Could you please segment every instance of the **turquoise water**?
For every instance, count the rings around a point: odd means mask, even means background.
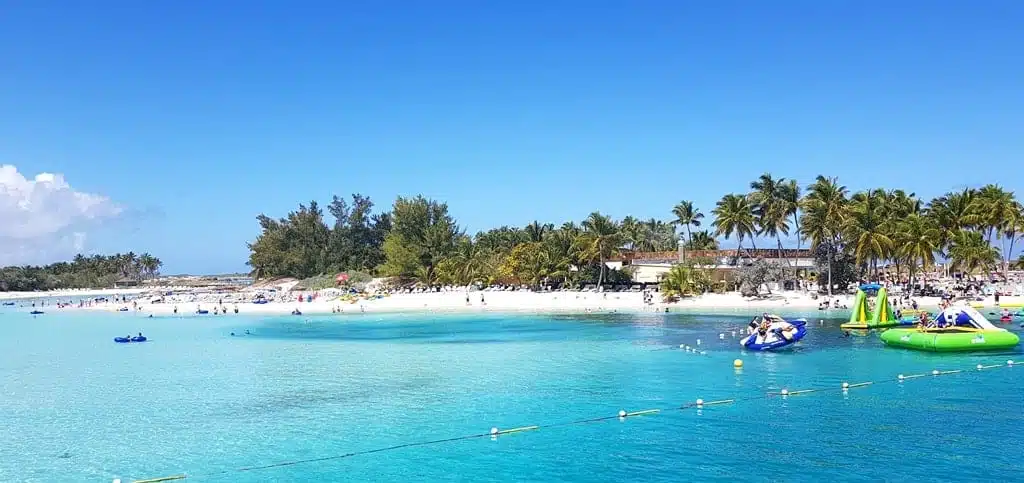
[[[984,481],[1018,481],[1024,466],[1024,365],[894,382],[896,376],[1024,359],[1023,354],[937,355],[883,348],[875,336],[843,338],[837,321],[812,320],[810,333],[798,349],[785,353],[743,354],[729,331],[745,324],[746,317],[661,314],[569,316],[515,315],[351,315],[339,317],[270,317],[142,318],[132,314],[49,314],[33,318],[19,309],[0,307],[0,413],[5,441],[0,446],[0,481],[80,482],[190,474],[188,481],[226,482],[269,481],[682,481],[818,481],[839,476],[848,482],[893,479]],[[542,425],[539,430],[496,438],[480,437],[249,471],[242,468],[341,455],[528,425]],[[678,407],[698,399],[749,398],[732,404],[581,424],[551,425],[645,409]],[[782,398],[765,396],[767,392],[821,387],[830,391]],[[151,342],[119,346],[110,339],[142,330]],[[837,390],[843,382],[881,381],[846,393]],[[678,344],[694,345],[699,337],[706,356],[677,349]],[[746,362],[741,372],[731,366],[737,356]],[[230,337],[248,329],[251,336]]]

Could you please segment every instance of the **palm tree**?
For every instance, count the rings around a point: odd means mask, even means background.
[[[800,208],[801,192],[800,185],[794,180],[789,180],[779,185],[779,198],[787,217],[788,216],[792,217],[797,238],[797,249],[802,249],[802,235],[798,213]]]
[[[915,282],[915,271],[916,267],[919,261],[923,271],[935,263],[935,255],[939,247],[939,230],[935,225],[933,220],[914,212],[901,222],[897,231],[897,256],[906,259],[909,265],[910,279],[910,296],[913,296],[913,289]]]
[[[638,243],[643,239],[643,234],[641,233],[642,225],[640,221],[632,216],[626,215],[619,224],[621,232],[630,250],[639,250],[637,247]]]
[[[553,224],[541,224],[536,220],[525,227],[524,231],[529,241],[534,242],[541,242],[544,238],[553,228]]]
[[[844,227],[848,240],[853,244],[857,265],[862,266],[869,261],[874,270],[875,279],[878,279],[877,260],[887,258],[893,251],[893,242],[889,231],[888,220],[885,216],[885,208],[886,195],[884,191],[876,189],[871,191],[856,193],[850,200],[848,214]]]
[[[686,248],[693,251],[714,250],[718,250],[718,243],[710,231],[706,230],[701,230],[703,231],[693,232],[691,239],[687,243]]]
[[[839,243],[843,225],[847,216],[847,202],[846,198],[847,188],[839,184],[837,178],[829,178],[819,175],[813,184],[808,187],[808,191],[802,203],[803,215],[801,219],[803,234],[811,239],[812,247],[816,248],[825,243],[827,248],[828,275],[827,284],[828,295],[832,296],[832,264],[836,247]]]
[[[712,225],[716,230],[716,235],[720,235],[727,239],[734,235],[737,237],[738,243],[736,257],[738,259],[743,249],[742,245],[744,239],[750,237],[753,244],[753,236],[756,230],[756,222],[753,207],[746,196],[737,194],[728,194],[716,203],[716,207],[712,213],[716,217]]]
[[[1016,201],[1012,192],[1006,191],[997,185],[990,184],[981,188],[978,192],[976,207],[980,227],[986,234],[986,240],[991,244],[993,235],[999,235],[1006,222],[1014,216]]]
[[[983,269],[989,274],[992,266],[1000,259],[999,250],[989,244],[984,238],[981,232],[973,231],[960,231],[954,236],[949,248],[949,256],[955,270],[969,274],[973,273],[979,269]]]
[[[461,285],[468,285],[482,279],[486,279],[491,267],[489,254],[482,247],[467,236],[463,236],[456,244],[455,250],[451,256],[454,272],[452,275],[453,281]]]
[[[948,193],[929,202],[924,212],[935,221],[935,225],[940,231],[940,245],[943,249],[947,249],[957,233],[979,225],[981,221],[977,208],[978,204],[975,200],[977,196],[976,191],[971,189],[965,189],[960,192]]]
[[[1004,221],[1002,228],[1002,236],[1009,241],[1009,246],[1005,253],[1005,258],[1003,266],[1004,278],[1008,278],[1008,273],[1010,262],[1010,258],[1017,238],[1024,230],[1024,205],[1015,201],[1015,209],[1008,214]]]
[[[650,218],[644,223],[652,233],[654,242],[653,251],[669,251],[677,248],[678,240],[675,230],[675,225],[654,218]]]
[[[599,274],[598,287],[602,286],[606,269],[606,261],[618,251],[624,240],[619,228],[611,218],[598,212],[593,212],[582,222],[583,234],[576,240],[585,259],[599,262]]]
[[[906,218],[914,214],[922,214],[922,209],[921,202],[913,192],[909,194],[899,188],[885,193],[885,201],[881,210],[884,214],[888,231],[889,238],[895,241],[899,236],[902,223]],[[899,279],[901,271],[901,265],[902,257],[898,255],[897,250],[894,250],[892,259],[895,263],[896,269],[896,278]]]
[[[782,250],[781,235],[788,235],[790,227],[788,222],[789,208],[783,196],[785,177],[775,181],[770,173],[764,173],[755,181],[751,182],[750,186],[753,191],[748,196],[754,205],[754,209],[760,234],[776,238],[778,251],[778,257],[781,262]],[[787,262],[790,267],[793,265]]]
[[[699,228],[701,225],[701,221],[705,216],[694,205],[692,201],[683,200],[673,208],[672,213],[676,218],[671,222],[676,225],[680,225],[686,227],[687,237],[687,242],[692,241],[690,227]]]

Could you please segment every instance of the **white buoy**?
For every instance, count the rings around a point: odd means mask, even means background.
[[[724,333],[720,333],[719,336],[719,340],[724,339],[725,335]]]
[[[627,416],[627,412],[624,410],[620,410],[618,414],[618,415],[620,418],[624,418]]]
[[[732,331],[731,334],[731,336],[735,337],[736,335],[736,331]]]
[[[1012,366],[1014,365],[1014,361],[1012,360],[1008,360],[1007,363],[1008,366]]]
[[[696,403],[698,407],[702,407],[704,404],[704,403],[703,399],[698,399],[697,398]]]
[[[684,349],[685,347],[685,345],[684,344],[680,344],[679,347],[680,349]]]
[[[112,483],[121,483],[121,479],[117,478],[113,479]]]
[[[499,431],[497,427],[492,427],[490,431],[490,434],[493,435],[497,435]]]
[[[940,374],[940,372],[936,369],[937,370],[933,370],[932,373],[933,376],[936,376]]]
[[[782,396],[788,396],[789,392],[788,389],[782,389],[780,393],[781,393]]]
[[[849,387],[849,383],[847,382],[843,382],[842,384],[842,388],[843,390],[847,390]]]
[[[982,370],[983,369],[983,365],[981,364],[979,364],[976,366],[978,370]]]
[[[898,380],[901,381],[902,381],[906,378],[905,377],[903,374],[899,374],[898,376]]]
[[[696,341],[696,345],[701,345],[701,339],[697,339]]]

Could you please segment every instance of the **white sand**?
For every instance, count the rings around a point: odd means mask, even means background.
[[[108,302],[81,309],[58,309],[63,310],[88,310],[115,311],[128,306],[129,311],[158,315],[172,315],[176,306],[178,315],[192,315],[199,307],[213,313],[215,308],[225,307],[230,315],[237,306],[240,314],[287,315],[297,308],[303,315],[330,314],[339,309],[341,313],[452,312],[513,312],[560,313],[656,312],[673,311],[743,313],[751,312],[799,310],[803,312],[816,311],[822,298],[814,299],[805,292],[784,292],[758,298],[748,298],[735,293],[704,295],[669,304],[660,302],[660,294],[654,294],[655,304],[645,304],[642,293],[549,292],[537,293],[520,291],[514,292],[469,292],[469,305],[464,291],[392,295],[380,299],[360,300],[354,303],[348,301],[319,299],[312,302],[273,302],[262,304],[225,302],[222,306],[208,302],[172,302],[151,304],[139,300],[138,305]],[[915,297],[921,307],[933,310],[939,303],[939,298]],[[832,297],[848,307],[852,302],[852,295]],[[984,312],[997,310],[990,297],[986,302]],[[481,304],[482,295],[486,304]]]
[[[18,292],[0,292],[0,300],[34,299],[51,297],[66,298],[78,300],[83,298],[110,295],[135,295],[152,289],[146,289],[134,288],[132,289],[77,289],[42,291]]]

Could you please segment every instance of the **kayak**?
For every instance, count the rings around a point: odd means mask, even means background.
[[[114,340],[117,343],[128,343],[145,342],[149,339],[143,336],[136,336],[132,337],[115,337]]]

